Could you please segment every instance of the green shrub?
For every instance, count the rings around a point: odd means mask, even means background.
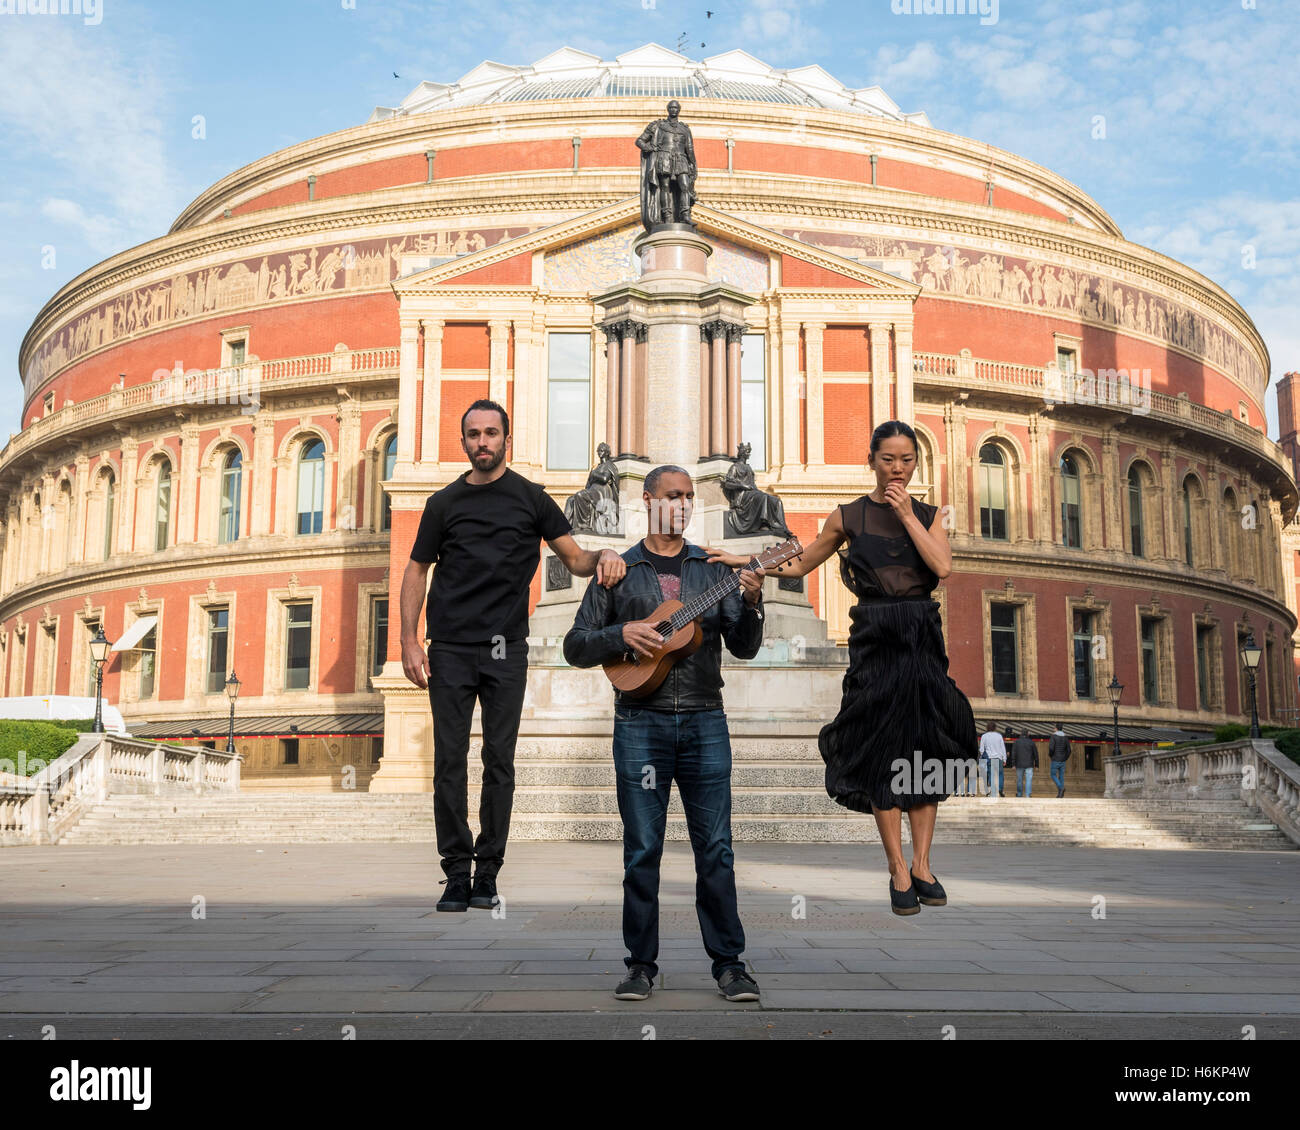
[[[1233,741],[1248,736],[1250,732],[1250,726],[1239,723],[1228,723],[1215,728],[1214,734],[1216,742],[1224,742]]]
[[[22,776],[31,776],[66,752],[77,740],[77,729],[47,721],[21,720],[0,720],[0,769]]]

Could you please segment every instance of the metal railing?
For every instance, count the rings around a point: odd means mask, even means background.
[[[110,794],[130,793],[156,796],[174,793],[238,792],[242,755],[202,748],[168,746],[110,734],[83,734],[70,750],[29,778],[0,781],[0,845],[57,843],[90,807],[104,803]]]

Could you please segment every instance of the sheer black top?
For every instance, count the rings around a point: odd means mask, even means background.
[[[841,519],[848,541],[838,549],[841,577],[846,585],[858,598],[921,597],[929,596],[940,580],[921,556],[906,530],[888,503],[878,503],[866,495],[841,506]],[[924,529],[929,529],[938,508],[912,498],[912,509]]]

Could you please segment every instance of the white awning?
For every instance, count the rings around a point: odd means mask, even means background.
[[[157,623],[157,615],[147,615],[137,619],[112,646],[111,650],[116,652],[135,649],[139,643]]]

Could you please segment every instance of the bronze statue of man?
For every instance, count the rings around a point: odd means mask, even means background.
[[[668,117],[650,122],[635,143],[642,152],[641,183],[641,220],[647,232],[659,224],[680,223],[692,226],[691,207],[695,200],[694,184],[697,168],[690,128],[679,119],[680,103],[674,99],[667,104]]]

